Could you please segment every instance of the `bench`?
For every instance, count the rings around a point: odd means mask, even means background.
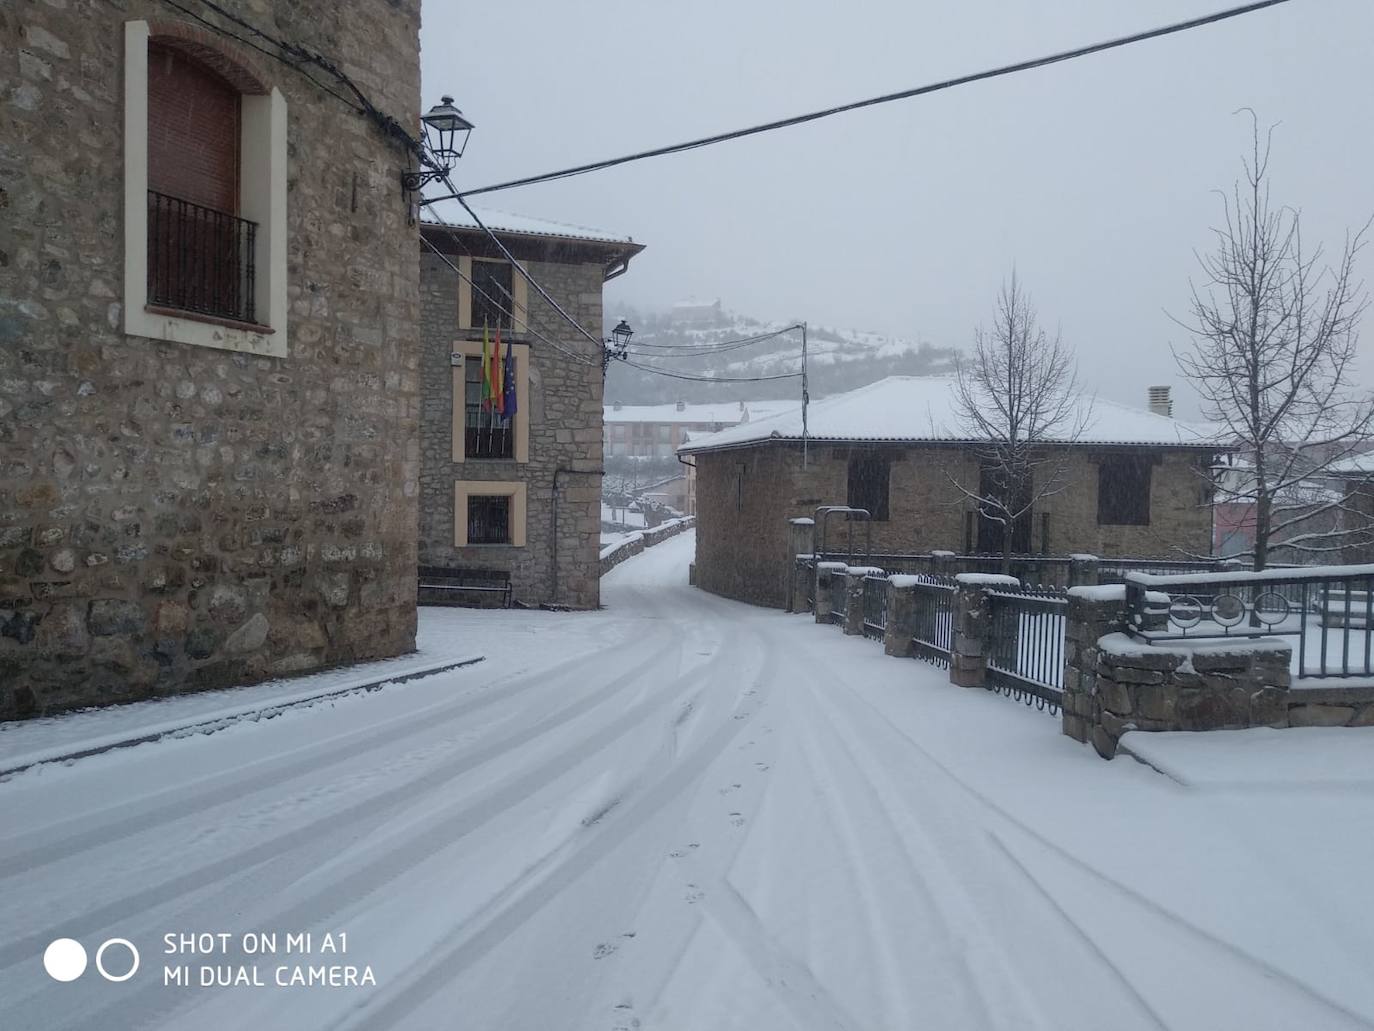
[[[418,570],[419,603],[461,605],[471,603],[464,600],[467,595],[487,596],[494,600],[498,597],[503,608],[510,608],[512,589],[509,570],[420,566]],[[430,592],[428,599],[425,592]]]

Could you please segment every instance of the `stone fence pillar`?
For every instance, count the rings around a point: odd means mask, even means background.
[[[831,623],[832,608],[830,594],[833,577],[843,577],[847,565],[841,562],[817,562],[814,569],[815,589],[814,622],[819,623]]]
[[[914,577],[897,575],[889,578],[887,589],[887,617],[884,638],[885,655],[897,657],[913,657],[912,641],[916,630],[916,590]]]
[[[788,519],[788,584],[786,594],[786,612],[805,612],[806,591],[809,586],[803,579],[803,570],[796,559],[799,554],[809,554],[812,550],[814,520],[807,517]]]
[[[1017,589],[1021,584],[1017,577],[995,574],[962,573],[955,576],[956,588],[954,599],[954,630],[950,664],[950,682],[965,687],[983,687],[986,678],[987,660],[992,644],[987,590],[997,587]]]
[[[1099,584],[1100,567],[1100,561],[1097,556],[1088,554],[1071,554],[1069,558],[1069,586],[1095,586]]]
[[[1068,605],[1065,628],[1065,672],[1061,716],[1062,733],[1086,744],[1093,729],[1099,722],[1096,682],[1098,653],[1097,644],[1099,638],[1125,628],[1125,586],[1075,586],[1068,591]]]
[[[865,580],[869,575],[882,575],[884,570],[874,567],[848,567],[846,573],[846,590],[847,600],[844,633],[850,636],[862,635],[864,623],[864,602]]]

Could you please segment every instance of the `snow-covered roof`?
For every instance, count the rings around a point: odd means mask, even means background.
[[[1321,471],[1320,475],[1341,476],[1353,476],[1364,477],[1374,472],[1374,451],[1352,456],[1333,463],[1328,467]]]
[[[473,207],[484,225],[496,232],[611,243],[634,243],[630,237],[582,225],[536,218],[495,210]],[[430,205],[424,224],[477,230],[477,224],[456,201],[442,201]]]
[[[811,440],[901,442],[908,441],[963,442],[971,439],[958,410],[952,377],[895,376],[809,405],[807,434]],[[1214,447],[1204,428],[1107,400],[1084,401],[1087,425],[1075,442],[1079,444],[1147,445],[1169,447]],[[694,440],[678,449],[685,454],[773,440],[801,440],[802,420],[799,406],[790,411],[764,419],[756,419]]]
[[[645,405],[605,405],[604,420],[608,423],[640,423],[719,424],[731,427],[744,421],[770,417],[800,407],[799,402],[761,402],[748,401],[710,404],[686,404],[680,410],[676,403]]]

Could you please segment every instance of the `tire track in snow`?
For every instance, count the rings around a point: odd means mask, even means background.
[[[749,728],[755,712],[743,713],[746,708],[756,709],[767,701],[769,671],[766,667],[752,678],[753,695],[742,695],[733,712],[695,749],[684,754],[668,772],[600,825],[598,832],[560,858],[526,871],[519,881],[488,903],[476,920],[480,923],[473,931],[457,931],[431,951],[430,960],[403,981],[387,987],[380,999],[369,1000],[341,1025],[371,1029],[396,1026],[468,968],[506,940],[560,894],[569,889],[654,818],[664,818],[665,807],[678,800],[702,778],[723,752]]]
[[[252,845],[167,880],[159,881],[61,922],[62,935],[70,937],[92,936],[105,928],[121,924],[127,926],[146,911],[163,905],[240,871],[241,867],[280,857],[293,849],[321,844],[332,831],[354,841],[370,829],[365,825],[378,823],[425,801],[425,796],[482,765],[551,732],[636,685],[638,677],[659,658],[653,654],[611,682],[574,703],[517,732],[484,743],[449,762],[306,824],[257,841]],[[40,954],[58,928],[52,927],[0,945],[0,972]],[[639,706],[617,723],[632,722],[645,706]],[[575,748],[561,754],[566,757],[576,754]]]
[[[440,729],[486,709],[508,703],[540,688],[550,691],[562,681],[573,678],[583,668],[606,662],[606,656],[599,652],[574,661],[574,669],[558,672],[556,679],[544,680],[532,675],[503,678],[481,688],[482,696],[444,700],[386,721],[301,746],[194,782],[121,804],[110,817],[86,814],[23,835],[24,850],[9,852],[7,846],[19,839],[0,840],[0,856],[5,856],[0,882],[92,849],[106,850],[114,843],[227,803],[243,809],[243,803],[259,793],[279,794],[283,783],[302,778],[315,779],[333,765],[355,766],[360,758],[386,750],[410,737]],[[500,691],[502,680],[517,680],[513,690]],[[640,673],[649,663],[641,661],[632,673]]]
[[[341,876],[330,877],[310,894],[253,922],[252,927],[323,927],[340,912],[369,907],[369,900],[388,884],[403,878],[414,868],[512,810],[540,790],[658,717],[670,729],[677,702],[690,692],[699,690],[702,678],[710,676],[717,666],[733,660],[728,648],[721,648],[714,658],[697,666],[660,694],[649,697],[546,762],[464,803],[442,818],[425,822],[416,832],[387,838],[387,846]],[[186,1004],[183,999],[169,998],[159,985],[147,985],[86,1019],[80,1026],[95,1028],[123,1026],[133,1018],[146,1022],[148,1013]],[[254,895],[270,894],[274,869],[282,865],[282,851],[260,856],[262,847],[252,850],[257,861],[270,864],[252,879]],[[521,874],[496,899],[505,899],[553,865],[564,849],[560,847]],[[623,801],[586,829],[625,824]],[[337,852],[336,845],[313,834],[300,844],[327,855]],[[231,900],[241,893],[228,882],[221,893]],[[187,920],[168,917],[167,926],[182,926]],[[616,832],[627,838],[636,828],[633,824]],[[351,826],[343,831],[351,841],[359,836]],[[662,657],[655,654],[649,662],[660,662]]]
[[[1196,939],[1214,946],[1251,965],[1268,978],[1284,982],[1305,997],[1366,1028],[1374,1028],[1374,1021],[1239,945],[1221,938],[1176,912],[1090,865],[1066,850],[961,778],[905,730],[893,722],[879,709],[852,689],[845,687],[845,692],[918,752],[924,764],[984,808],[1076,869],[1170,922]],[[1162,1019],[1130,982],[1125,972],[1103,954],[1103,959],[1113,973],[1123,981],[1152,1023],[1160,1026]],[[1078,939],[1086,939],[1094,951],[1101,954],[1101,946],[1056,903],[1055,908]],[[1007,848],[1005,841],[996,841],[997,847],[1008,857],[1009,867],[1025,878],[1028,870]],[[1043,895],[1049,890],[1037,881],[1033,887]]]

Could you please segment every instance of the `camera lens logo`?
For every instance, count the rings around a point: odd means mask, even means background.
[[[140,954],[131,941],[121,938],[112,938],[102,943],[95,953],[95,966],[100,975],[110,982],[121,982],[129,980],[139,968]],[[43,962],[46,972],[55,980],[61,982],[71,982],[82,976],[88,965],[87,951],[81,943],[71,938],[60,938],[51,942],[44,951]],[[110,971],[106,964],[106,953],[113,946],[121,946],[128,951],[130,962],[127,970],[122,973]]]

